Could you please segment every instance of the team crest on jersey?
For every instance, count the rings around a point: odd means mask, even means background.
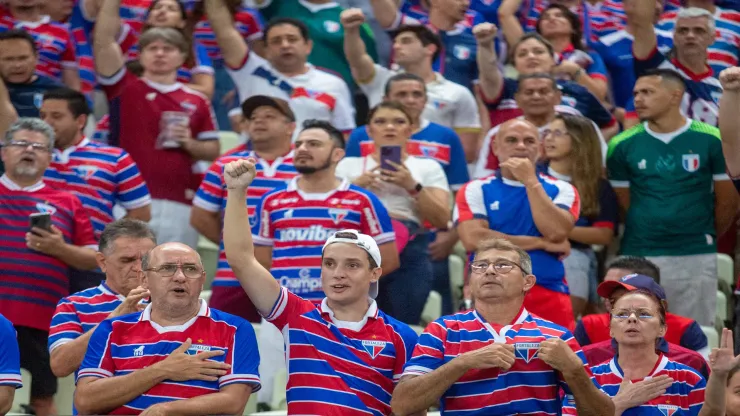
[[[438,149],[434,146],[420,146],[420,149],[424,157],[429,158],[433,158],[436,154]]]
[[[339,23],[332,21],[326,20],[328,21],[324,21],[324,27],[327,32],[331,33],[335,33],[339,31],[340,27]]]
[[[572,108],[575,108],[577,102],[576,98],[563,96],[561,99],[561,104]]]
[[[445,108],[447,104],[447,102],[434,100],[432,103],[435,108],[440,110]]]
[[[374,359],[379,355],[386,346],[387,342],[383,341],[371,340],[363,340],[362,343],[363,347],[371,356]]]
[[[197,108],[198,107],[194,104],[186,101],[182,102],[181,103],[181,107],[186,110],[189,114],[194,114]]]
[[[34,95],[33,100],[34,106],[38,109],[40,109],[42,105],[43,101],[43,94],[37,93],[35,94]]]
[[[329,209],[329,214],[332,220],[335,224],[338,224],[347,216],[348,212],[347,210],[339,209]]]
[[[699,155],[695,154],[684,154],[682,157],[682,165],[684,169],[688,172],[694,172],[698,170],[700,166],[700,159]]]
[[[94,166],[82,165],[81,166],[77,166],[73,167],[74,172],[79,176],[85,178],[83,179],[88,179],[92,177],[98,170],[98,168]]]
[[[675,405],[668,405],[662,404],[657,406],[662,415],[668,416],[672,416],[678,413],[679,409],[679,407]]]
[[[522,359],[527,363],[528,363],[537,356],[537,353],[540,347],[539,341],[534,343],[515,343],[515,356]]]
[[[456,58],[462,60],[466,60],[471,57],[471,52],[470,48],[467,47],[462,45],[455,45],[453,49],[453,53]]]
[[[41,213],[46,214],[51,214],[51,215],[55,214],[57,210],[56,209],[55,207],[45,203],[37,203],[36,206],[37,210]]]

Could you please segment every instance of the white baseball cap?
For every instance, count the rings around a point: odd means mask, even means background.
[[[349,229],[338,231],[326,241],[322,249],[322,255],[327,246],[334,243],[344,243],[353,244],[361,248],[367,252],[375,262],[379,268],[381,265],[381,255],[377,243],[371,236],[357,232],[357,230]],[[378,282],[374,282],[370,284],[369,296],[375,299],[378,294]],[[337,237],[336,234],[352,234],[357,238],[343,237]]]

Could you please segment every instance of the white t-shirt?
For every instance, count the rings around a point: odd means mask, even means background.
[[[498,132],[500,125],[498,125],[489,130],[479,151],[479,155],[475,164],[475,167],[471,175],[472,179],[479,179],[489,176],[494,173],[494,171],[486,167],[489,155],[492,151],[491,146],[493,138]],[[592,120],[591,122],[599,138],[602,152],[602,160],[603,166],[605,166],[608,147],[606,141],[597,125]],[[538,128],[540,134],[541,136],[543,132],[547,127],[547,125]],[[524,116],[519,116],[518,119],[524,119]],[[558,106],[559,109],[562,106]]]
[[[267,60],[250,51],[240,68],[227,68],[237,88],[241,100],[243,101],[255,95],[264,95],[283,99],[288,102],[296,118],[296,133],[301,130],[303,121],[310,119],[316,119],[330,122],[341,131],[350,131],[356,127],[354,116],[355,112],[349,88],[341,78],[318,69],[307,63],[309,69],[306,73],[290,77],[285,76],[271,66]]]
[[[426,84],[428,98],[422,117],[432,122],[455,129],[481,129],[481,124],[477,104],[472,92],[461,85],[448,80],[435,71],[436,79]],[[366,94],[371,108],[381,102],[385,93],[385,87],[389,78],[403,71],[394,71],[379,65],[375,63],[375,74],[370,82],[363,84],[359,84],[360,89]]]
[[[379,185],[379,191],[372,191],[382,202],[392,217],[411,220],[419,224],[423,223],[417,207],[416,199],[400,186],[385,182]],[[444,172],[439,163],[433,160],[408,156],[404,163],[414,179],[424,187],[437,188],[451,192]],[[336,170],[336,175],[346,179],[351,182],[364,173],[375,168],[379,164],[369,155],[365,157],[347,157],[340,161]]]

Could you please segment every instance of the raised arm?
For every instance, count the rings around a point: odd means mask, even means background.
[[[711,372],[707,383],[704,398],[704,403],[699,413],[699,416],[724,416],[726,409],[726,402],[725,397],[729,371],[740,364],[740,355],[734,357],[734,343],[732,331],[723,327],[719,348],[714,348],[710,355],[709,359]]]
[[[655,6],[656,0],[636,0],[631,2],[631,7],[624,8],[627,14],[627,18],[634,30],[633,35],[635,39],[639,39],[639,41],[633,42],[633,54],[635,58],[643,60],[649,57],[657,45],[657,38],[654,30]]]
[[[121,23],[119,12],[121,0],[103,0],[97,18],[94,30],[93,43],[93,47],[96,72],[103,77],[110,77],[117,73],[125,64],[123,53],[117,41],[117,36]]]
[[[373,59],[367,52],[366,46],[360,34],[361,28],[365,21],[365,17],[361,9],[357,8],[352,8],[341,11],[340,20],[344,28],[344,52],[350,67],[353,78],[359,84],[364,84],[369,82],[375,76],[375,65]]]
[[[498,29],[494,24],[485,22],[477,25],[472,29],[477,42],[477,62],[479,73],[480,88],[484,95],[484,98],[489,101],[497,98],[501,93],[503,85],[503,75],[497,63],[497,55],[495,51],[494,42]]]
[[[98,15],[102,7],[104,0],[80,0],[81,3],[80,6],[82,9],[85,18],[89,20],[94,21]]]
[[[238,68],[243,65],[247,56],[249,49],[245,39],[241,37],[234,24],[233,19],[226,5],[224,0],[203,0],[205,3],[205,10],[217,41],[224,58],[225,63],[232,68]]]
[[[521,7],[523,0],[503,0],[498,10],[499,23],[503,32],[506,41],[509,46],[516,44],[524,33],[523,29],[516,14]]]
[[[740,114],[740,67],[734,67],[723,70],[718,76],[724,90],[719,105],[719,124],[722,140],[722,147],[728,173],[732,177],[737,177],[740,173],[740,117],[737,116]]]
[[[383,28],[388,29],[392,28],[392,27],[398,18],[400,4],[400,1],[394,0],[370,0],[370,3],[373,10],[374,17]]]
[[[17,113],[10,99],[9,92],[2,78],[0,78],[0,135],[4,135],[9,127],[18,117]]]
[[[256,260],[246,204],[246,190],[254,178],[256,171],[253,159],[243,159],[228,163],[224,169],[224,178],[227,188],[227,201],[225,213],[223,238],[227,260],[243,288],[259,312],[264,316],[269,314],[278,298],[280,293],[280,286],[273,276]]]

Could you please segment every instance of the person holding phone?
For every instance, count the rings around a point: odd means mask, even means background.
[[[374,153],[363,157],[345,157],[337,167],[337,175],[345,178],[377,195],[393,219],[397,246],[400,252],[400,268],[384,277],[377,299],[380,309],[403,322],[414,325],[419,324],[422,310],[431,289],[433,274],[428,252],[427,230],[422,226],[426,222],[437,228],[446,228],[451,214],[449,206],[450,190],[444,171],[437,161],[407,155],[406,146],[412,134],[412,119],[400,104],[390,101],[379,104],[370,111],[367,130],[375,145]]]

